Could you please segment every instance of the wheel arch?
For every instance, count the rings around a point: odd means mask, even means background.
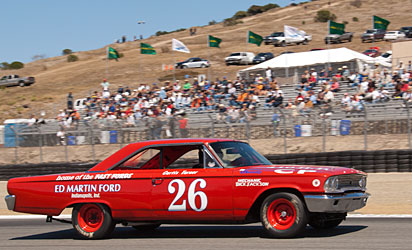
[[[66,206],[66,208],[73,208],[78,205],[87,204],[100,204],[106,206],[112,216],[113,216],[112,209],[108,202],[99,200],[81,200],[83,201],[79,201],[73,202]]]
[[[266,190],[259,195],[255,200],[249,210],[246,216],[246,220],[249,221],[259,221],[260,212],[260,208],[263,202],[268,196],[273,194],[282,192],[291,193],[299,197],[303,203],[306,208],[306,205],[303,194],[297,189],[296,188],[286,187],[279,187],[277,188],[271,188]]]

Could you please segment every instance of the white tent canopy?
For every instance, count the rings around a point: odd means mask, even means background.
[[[391,67],[391,64],[377,60],[374,58],[370,57],[358,52],[345,48],[336,48],[338,49],[333,49],[313,51],[296,53],[284,54],[254,66],[238,71],[241,73],[246,73],[252,71],[264,70],[268,68],[274,69],[279,68],[289,68],[309,66],[322,64],[333,63],[341,63],[353,61],[357,61],[361,62],[365,64],[378,64],[384,67]]]

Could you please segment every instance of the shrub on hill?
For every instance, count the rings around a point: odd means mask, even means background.
[[[0,65],[0,67],[2,70],[15,69],[19,69],[24,68],[24,63],[17,61],[15,61],[11,63],[10,64],[6,62],[2,62]]]
[[[353,17],[352,19],[354,22],[358,22],[359,20],[357,17]]]
[[[325,22],[330,21],[328,20],[335,21],[336,19],[336,15],[332,13],[328,10],[319,10],[317,13],[316,17],[315,15],[315,22]]]
[[[208,25],[213,25],[218,23],[214,20],[210,21],[209,21]]]
[[[242,21],[234,19],[235,18],[226,18],[228,19],[224,19],[223,24],[223,26],[233,26],[240,23],[244,23]]]
[[[12,62],[9,66],[9,69],[19,69],[24,68],[24,63],[17,61]]]
[[[70,49],[65,49],[62,51],[62,55],[68,55],[73,53],[74,52]]]
[[[237,12],[236,12],[234,16],[232,18],[236,19],[240,19],[248,16],[250,15],[245,11],[239,11]]]
[[[72,54],[67,56],[67,61],[70,62],[75,62],[79,60],[79,58],[75,55]]]
[[[350,5],[354,6],[355,7],[360,8],[362,4],[361,0],[355,0],[351,2],[350,1]]]
[[[183,31],[187,29],[184,28],[180,28],[182,29],[178,29],[173,31],[167,32],[169,31],[158,31],[154,34],[157,36],[159,36],[172,33],[177,32]]]

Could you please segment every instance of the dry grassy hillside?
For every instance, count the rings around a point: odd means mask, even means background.
[[[172,64],[174,60],[179,61],[192,56],[208,57],[207,40],[207,35],[211,34],[223,39],[220,49],[216,48],[210,48],[211,72],[212,78],[226,76],[233,78],[238,70],[245,66],[225,66],[223,58],[233,51],[271,52],[276,55],[285,50],[291,50],[296,52],[307,51],[313,48],[328,48],[322,41],[327,32],[327,24],[314,22],[314,17],[319,9],[327,9],[336,15],[338,22],[349,21],[346,30],[355,32],[355,39],[350,43],[330,45],[330,49],[344,46],[361,52],[372,45],[360,43],[360,34],[372,25],[372,15],[376,15],[392,21],[388,29],[398,29],[402,26],[412,25],[412,16],[409,12],[412,8],[412,0],[362,0],[360,9],[349,4],[354,0],[319,0],[295,6],[291,6],[280,9],[274,9],[258,15],[242,19],[243,23],[229,27],[223,27],[222,23],[210,26],[198,27],[196,36],[189,36],[189,31],[185,31],[142,40],[156,48],[158,55],[141,55],[138,48],[140,41],[111,45],[126,56],[118,61],[109,61],[108,74],[106,71],[105,48],[75,53],[81,60],[69,64],[63,56],[45,59],[26,64],[24,69],[16,71],[1,71],[2,74],[16,73],[23,76],[35,76],[38,82],[32,86],[23,88],[15,87],[0,90],[0,121],[10,118],[28,118],[31,113],[38,115],[41,110],[45,110],[48,117],[54,117],[58,109],[64,107],[67,93],[72,90],[75,98],[85,97],[90,91],[101,89],[99,85],[102,79],[106,77],[113,86],[126,85],[133,88],[140,83],[151,83],[170,73],[161,71],[161,64]],[[313,41],[308,45],[291,46],[284,48],[276,48],[272,46],[246,44],[246,31],[250,30],[263,36],[275,31],[283,30],[285,24],[297,27],[304,30],[313,36]],[[191,54],[179,53],[170,51],[172,38],[176,38],[184,42],[191,50]],[[391,46],[389,42],[379,42],[375,44],[387,51]],[[207,73],[206,69],[197,69],[196,73]],[[169,48],[169,52],[162,52],[162,47]],[[352,17],[357,17],[359,22],[352,21]],[[234,13],[227,13],[229,17]]]

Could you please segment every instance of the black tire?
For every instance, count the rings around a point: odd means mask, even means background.
[[[111,213],[108,207],[102,204],[96,203],[86,203],[77,205],[73,208],[72,215],[72,223],[74,228],[76,232],[81,238],[86,239],[99,239],[109,237],[113,230],[114,230],[115,226]]]
[[[352,41],[352,37],[351,36],[348,40],[348,42],[351,42]]]
[[[155,223],[151,224],[148,224],[132,226],[135,229],[139,231],[151,231],[156,229],[160,227],[162,225],[159,223]]]
[[[308,44],[308,40],[306,38],[302,43],[303,45],[307,45]]]
[[[183,65],[182,68],[183,69],[187,69],[189,67],[187,65]]]
[[[303,232],[308,222],[308,217],[306,209],[301,199],[297,196],[291,193],[282,192],[280,193],[276,193],[269,196],[263,201],[260,211],[260,217],[263,227],[270,237],[279,238],[289,238],[297,236]]]
[[[281,47],[285,47],[286,45],[285,41],[282,41],[280,45]]]
[[[206,68],[206,66],[207,65],[203,64],[202,63],[201,68]]]
[[[331,229],[336,227],[345,219],[336,219],[334,220],[313,220],[309,222],[309,225],[314,228],[317,229]]]
[[[21,87],[25,87],[25,83],[23,82],[19,82],[19,86]]]

